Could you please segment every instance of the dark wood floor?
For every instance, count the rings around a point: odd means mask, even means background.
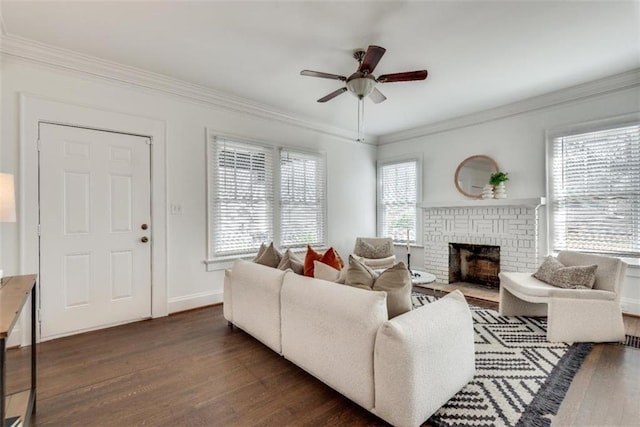
[[[33,424],[37,426],[135,426],[200,426],[253,425],[276,426],[292,425],[327,426],[381,426],[385,423],[323,384],[241,331],[229,329],[222,315],[222,306],[215,306],[168,317],[131,324],[42,343],[38,348],[38,409]],[[576,377],[556,421],[556,425],[637,425],[640,418],[640,350],[611,344],[596,346]],[[27,386],[29,348],[9,351],[9,385],[14,390]],[[640,318],[627,318],[627,326],[631,333],[640,334]]]

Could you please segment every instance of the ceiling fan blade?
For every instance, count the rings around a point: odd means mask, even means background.
[[[411,81],[422,80],[426,79],[428,74],[427,70],[421,70],[417,71],[405,72],[389,74],[382,75],[377,78],[377,82],[382,83],[400,82],[407,81]]]
[[[343,87],[317,100],[317,102],[322,103],[326,102],[330,100],[347,91],[347,87]]]
[[[367,74],[371,74],[386,51],[386,49],[380,46],[370,45],[367,50],[365,55],[357,71]]]
[[[371,92],[369,96],[372,101],[376,104],[380,103],[386,100],[387,98],[376,88],[374,88],[372,92]]]
[[[327,73],[308,70],[304,70],[300,72],[301,75],[306,76],[323,78],[340,80],[342,81],[346,81],[346,77],[334,74]]]

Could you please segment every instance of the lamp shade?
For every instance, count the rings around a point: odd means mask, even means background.
[[[368,96],[372,92],[375,87],[376,82],[371,75],[364,77],[349,78],[346,83],[348,90],[358,98],[362,98]]]
[[[16,222],[15,192],[14,189],[14,176],[11,174],[0,173],[0,222]]]

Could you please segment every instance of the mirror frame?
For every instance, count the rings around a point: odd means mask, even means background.
[[[469,157],[468,157],[461,162],[456,169],[454,176],[454,182],[457,189],[460,193],[467,197],[477,199],[481,199],[481,194],[475,194],[469,193],[465,191],[460,187],[458,178],[461,170],[467,162],[476,159],[484,159],[488,161],[493,165],[495,172],[499,172],[499,167],[496,161],[492,158],[486,155],[474,155]]]

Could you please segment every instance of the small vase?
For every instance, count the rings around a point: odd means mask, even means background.
[[[504,182],[502,182],[495,186],[494,193],[494,197],[497,199],[503,199],[507,197],[506,190],[506,186]]]
[[[481,195],[482,199],[493,199],[494,197],[494,193],[493,188],[494,187],[489,184],[488,184],[483,187],[482,193]]]

